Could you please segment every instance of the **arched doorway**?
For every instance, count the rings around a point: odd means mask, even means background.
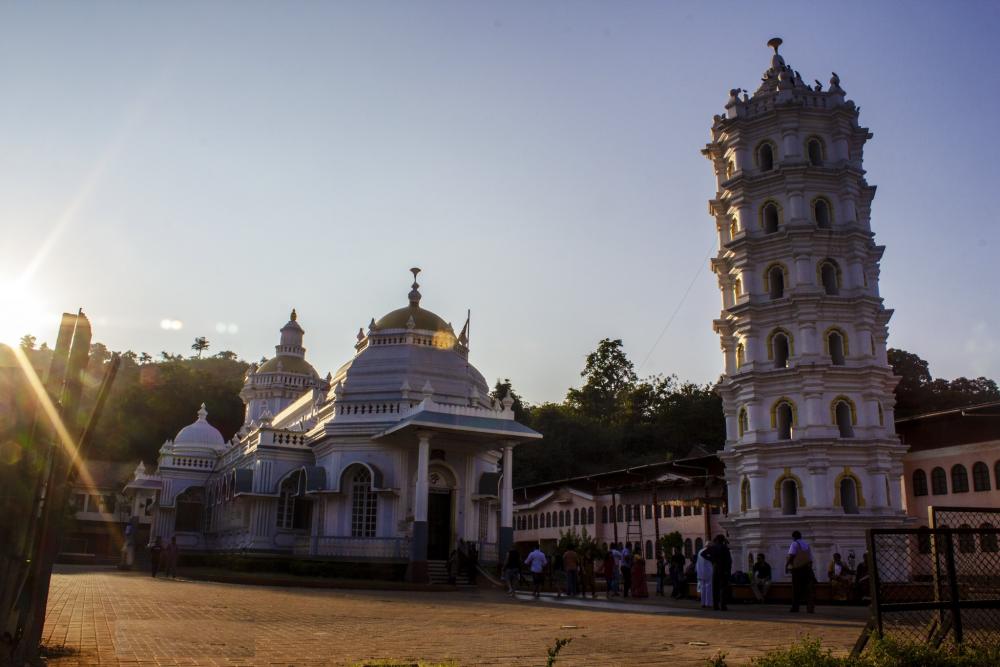
[[[446,467],[438,465],[431,465],[428,474],[429,489],[428,506],[428,560],[446,560],[455,541],[453,537],[454,523],[455,490],[457,485],[454,474]]]

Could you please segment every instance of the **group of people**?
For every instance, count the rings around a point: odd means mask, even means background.
[[[178,555],[178,546],[176,540],[176,536],[172,536],[170,542],[164,548],[161,537],[156,537],[154,542],[149,548],[150,554],[151,574],[155,579],[162,568],[166,577],[176,578],[176,570]]]
[[[616,543],[611,545],[603,561],[602,568],[607,585],[606,594],[608,598],[615,596],[642,598],[648,597],[645,560],[637,549],[634,553],[628,546],[621,543]]]

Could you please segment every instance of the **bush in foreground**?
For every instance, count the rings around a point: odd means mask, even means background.
[[[983,647],[965,646],[960,648],[949,646],[937,648],[924,644],[872,638],[863,654],[857,657],[832,655],[832,649],[824,649],[818,639],[806,638],[797,644],[769,652],[748,662],[754,667],[973,667],[993,667],[1000,664],[1000,646]],[[729,667],[724,655],[720,653],[708,661],[709,667]]]

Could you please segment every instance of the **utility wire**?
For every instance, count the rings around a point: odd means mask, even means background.
[[[644,367],[681,309],[694,285],[697,281],[708,262],[716,246],[716,239],[713,237],[707,253],[704,258],[700,263],[692,279],[673,312],[645,357],[639,366],[640,369]]]

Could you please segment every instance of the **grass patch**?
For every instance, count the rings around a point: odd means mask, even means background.
[[[831,649],[824,649],[818,639],[807,638],[796,644],[769,652],[746,663],[755,667],[993,667],[1000,664],[1000,646],[964,646],[960,647],[946,646],[937,648],[924,644],[872,638],[863,653],[857,657],[834,655]],[[705,663],[712,667],[730,667],[723,653],[719,653]]]

